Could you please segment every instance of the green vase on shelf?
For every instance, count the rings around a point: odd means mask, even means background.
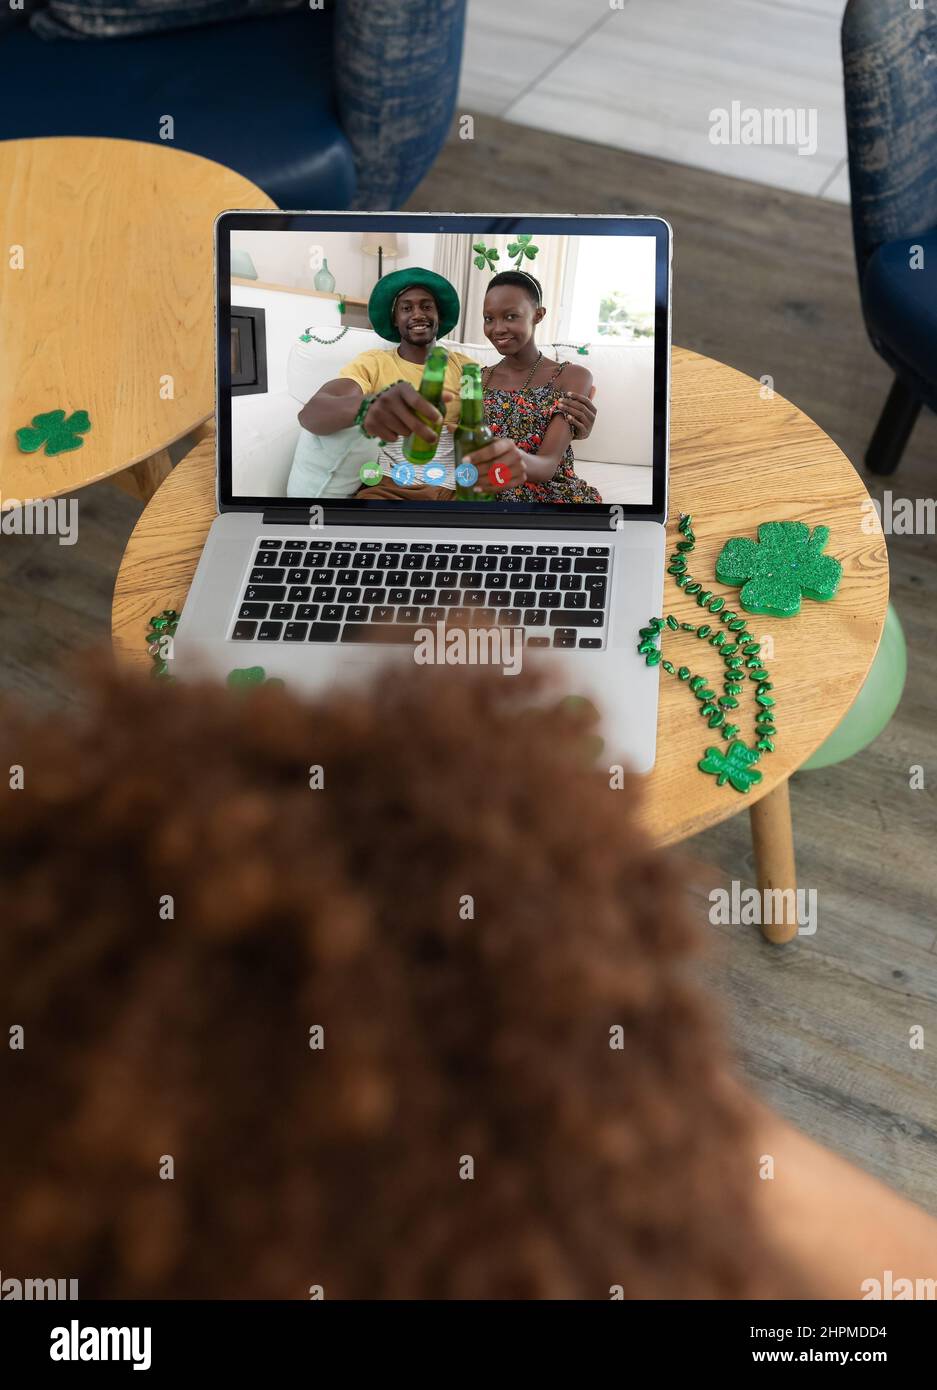
[[[320,291],[330,293],[334,292],[336,283],[335,277],[333,276],[328,267],[328,261],[324,257],[321,269],[317,273],[314,278],[315,288]]]

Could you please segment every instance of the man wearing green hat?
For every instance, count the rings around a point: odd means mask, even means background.
[[[365,434],[384,442],[381,482],[361,489],[360,495],[376,499],[451,500],[455,484],[452,433],[459,420],[459,389],[463,365],[475,360],[450,349],[445,380],[445,427],[440,436],[435,461],[446,469],[445,485],[433,487],[419,482],[401,487],[390,476],[391,467],[402,460],[402,442],[412,431],[431,442],[436,436],[420,417],[437,419],[437,412],[418,394],[424,365],[436,338],[448,335],[459,320],[460,306],[456,290],[444,277],[418,266],[385,275],[372,290],[368,306],[369,321],[376,332],[397,347],[365,350],[343,367],[336,379],[326,382],[299,412],[299,423],[314,435],[326,436],[355,425]]]

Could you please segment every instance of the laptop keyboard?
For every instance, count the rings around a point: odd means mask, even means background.
[[[230,640],[297,643],[413,643],[417,630],[438,622],[467,627],[515,626],[524,629],[526,646],[597,650],[604,647],[612,549],[608,545],[516,544],[349,540],[259,539],[229,635]]]

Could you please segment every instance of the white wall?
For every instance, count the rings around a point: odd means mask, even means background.
[[[288,232],[272,231],[240,231],[231,233],[231,249],[248,251],[252,259],[260,281],[300,288],[313,288],[315,272],[310,265],[312,248],[320,247],[336,282],[336,292],[366,300],[378,278],[378,259],[361,251],[361,232]],[[407,251],[397,259],[384,259],[384,273],[416,265],[432,269],[436,237],[434,233],[406,233]]]
[[[325,328],[329,336],[341,327],[338,300],[259,289],[238,284],[232,286],[232,307],[262,307],[265,312],[267,359],[267,392],[232,396],[232,428],[236,442],[248,440],[263,432],[268,402],[287,391],[287,361],[290,350],[305,327],[315,325]]]
[[[337,300],[303,295],[264,290],[237,284],[231,286],[231,307],[261,307],[265,310],[267,355],[268,393],[278,393],[286,390],[286,367],[289,350],[306,326],[315,325],[331,328],[341,326]],[[239,399],[251,400],[251,395]]]

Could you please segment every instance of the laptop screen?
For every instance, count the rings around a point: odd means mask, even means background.
[[[221,506],[306,511],[315,504],[358,512],[395,509],[488,517],[616,512],[633,516],[663,514],[665,488],[669,349],[669,228],[657,218],[438,217],[434,215],[227,213],[217,221],[219,493]]]

